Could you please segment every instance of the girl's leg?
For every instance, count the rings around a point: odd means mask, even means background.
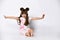
[[[31,29],[29,29],[28,32],[27,31],[25,35],[29,37],[33,36],[33,30]]]
[[[33,31],[34,30],[30,29],[28,30],[30,35],[33,36]]]
[[[33,36],[33,30],[32,29],[27,29],[29,30],[25,33],[25,37],[26,36],[30,37]]]
[[[25,36],[30,37],[31,36],[29,32],[25,33]]]

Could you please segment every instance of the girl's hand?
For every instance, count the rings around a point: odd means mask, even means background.
[[[43,10],[42,15],[42,20],[45,16],[45,12]]]
[[[4,18],[7,18],[5,15]]]
[[[43,14],[42,17],[43,19],[45,16],[45,14]]]

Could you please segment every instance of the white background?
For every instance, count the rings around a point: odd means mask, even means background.
[[[60,38],[60,0],[0,0],[0,40],[59,40]],[[19,8],[21,7],[25,7],[23,8],[29,7],[30,9],[28,13],[29,13],[29,17],[40,17],[43,13],[42,12],[46,13],[45,14],[45,18],[42,20],[32,20],[30,24],[32,28],[33,27],[35,29],[34,34],[36,36],[32,37],[29,37],[31,38],[20,35],[19,29],[19,25],[18,25],[16,20],[10,19],[6,19],[5,20],[4,15],[9,16],[19,16],[20,15],[20,11]]]

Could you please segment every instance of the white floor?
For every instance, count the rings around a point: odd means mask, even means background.
[[[59,40],[60,39],[60,32],[59,32],[59,28],[53,26],[46,26],[46,25],[43,26],[43,25],[41,25],[40,28],[38,24],[37,27],[35,27],[34,36],[33,37],[25,37],[25,36],[21,35],[19,31],[19,26],[16,23],[14,23],[14,21],[11,21],[11,23],[10,22],[6,23],[7,21],[10,21],[10,20],[6,20],[2,22],[2,24],[1,24],[1,29],[0,32],[1,32],[1,40]],[[3,23],[5,24],[3,25]],[[13,23],[12,23],[13,22]],[[15,25],[14,25],[15,24]],[[5,26],[4,26],[5,25]]]

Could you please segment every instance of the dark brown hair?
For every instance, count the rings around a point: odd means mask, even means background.
[[[22,6],[20,9],[21,13],[19,17],[18,16],[19,25],[21,23],[20,18],[21,16],[22,18],[22,14],[26,14],[26,20],[24,24],[25,25],[27,26],[29,24],[29,20],[27,19],[29,19],[28,14],[29,8],[24,9]]]

